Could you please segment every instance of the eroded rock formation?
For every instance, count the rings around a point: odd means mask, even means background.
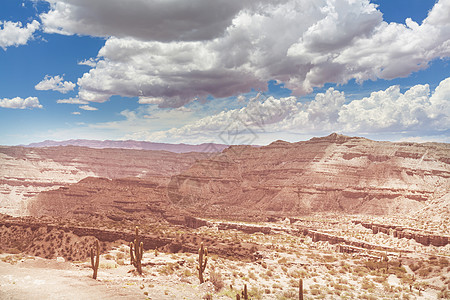
[[[75,183],[87,177],[101,177],[112,179],[131,177],[145,178],[151,176],[169,176],[180,173],[197,160],[211,154],[199,153],[186,153],[180,154],[164,151],[152,151],[121,149],[95,149],[71,146],[63,147],[39,148],[12,147],[0,146],[0,212],[15,215],[27,214],[28,201],[41,192],[56,189],[65,185]]]
[[[260,212],[273,212],[285,215],[294,214],[304,214],[322,211],[333,211],[349,213],[383,214],[410,213],[423,207],[426,201],[431,201],[449,193],[450,187],[450,145],[435,143],[418,144],[408,143],[377,142],[362,138],[333,134],[323,138],[314,138],[308,141],[295,143],[277,141],[267,146],[256,148],[248,146],[232,146],[219,155],[197,162],[190,169],[172,177],[168,190],[169,198],[175,203],[188,206],[197,206],[205,213],[231,212],[251,215]]]

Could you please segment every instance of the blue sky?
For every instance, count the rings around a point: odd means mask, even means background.
[[[380,140],[449,142],[450,62],[450,0],[431,1],[425,0],[336,0],[322,1],[302,0],[264,1],[218,0],[212,5],[208,0],[168,1],[130,0],[125,6],[121,0],[71,1],[49,0],[18,1],[8,0],[0,3],[0,145],[26,144],[45,140],[90,139],[129,139],[192,144],[205,142],[266,144],[279,138],[293,142],[334,132]]]

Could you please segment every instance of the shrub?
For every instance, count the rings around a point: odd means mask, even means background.
[[[279,265],[280,264],[286,264],[288,261],[289,260],[285,257],[284,257],[278,260]]]
[[[324,261],[327,262],[333,262],[337,261],[337,258],[333,257],[335,256],[329,255],[324,255],[323,258]]]
[[[409,266],[412,271],[415,272],[421,267],[421,264],[419,263],[417,264],[413,264]]]
[[[252,287],[248,292],[249,298],[252,299],[258,300],[262,299],[264,292],[265,291],[256,287]]]
[[[318,288],[311,288],[310,293],[313,295],[320,295],[321,293],[320,289]]]
[[[221,274],[214,269],[210,271],[210,280],[214,286],[216,292],[220,291],[224,286],[224,282],[222,277]]]
[[[257,279],[257,278],[256,274],[250,271],[248,273],[248,277],[256,281]]]
[[[289,289],[277,295],[277,300],[283,300],[298,299],[298,291],[294,289]]]
[[[419,275],[425,277],[426,277],[432,272],[433,268],[431,267],[424,267],[426,268],[421,268],[418,272]]]

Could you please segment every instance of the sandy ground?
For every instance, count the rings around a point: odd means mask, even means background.
[[[122,266],[118,268],[99,270],[97,280],[92,279],[92,270],[85,264],[74,264],[66,262],[60,262],[34,257],[29,257],[15,264],[8,263],[0,261],[0,299],[16,300],[29,299],[119,299],[200,299],[212,288],[211,283],[200,285],[193,285],[176,280],[170,280],[159,278],[145,278],[129,272],[132,268],[128,266]]]
[[[130,289],[124,289],[106,285],[89,277],[91,272],[88,270],[79,270],[69,264],[53,263],[53,264],[48,261],[43,261],[40,263],[23,263],[16,265],[12,265],[8,263],[0,262],[0,299],[85,299],[126,299],[133,296],[142,298],[142,294]]]

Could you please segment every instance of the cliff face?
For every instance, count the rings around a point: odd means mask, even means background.
[[[28,208],[31,216],[75,217],[79,219],[88,219],[94,216],[103,216],[115,221],[119,221],[131,219],[147,220],[151,222],[163,219],[176,220],[179,214],[166,197],[166,189],[169,178],[159,176],[157,177],[112,179],[88,177],[76,183],[53,190],[42,192],[34,198],[29,201]]]
[[[41,192],[56,189],[65,185],[75,183],[87,177],[103,177],[111,179],[130,177],[169,176],[179,173],[186,169],[197,160],[205,158],[207,154],[201,153],[188,153],[180,154],[164,151],[149,151],[122,149],[95,149],[71,146],[63,147],[37,148],[11,147],[0,146],[0,213],[5,213],[13,215],[19,215],[26,214],[29,200]]]
[[[351,213],[382,214],[410,213],[415,211],[424,216],[428,212],[449,214],[450,168],[450,145],[435,143],[424,144],[379,142],[333,134],[329,136],[296,143],[277,141],[265,147],[233,146],[219,154],[187,153],[178,154],[164,151],[151,151],[120,149],[94,149],[74,146],[43,148],[0,147],[0,212],[16,215],[26,213],[29,201],[32,215],[48,215],[104,213],[113,218],[122,218],[128,213],[135,215],[141,212],[159,218],[171,219],[171,215],[177,215],[171,203],[201,214],[258,216],[260,212],[267,214],[294,215],[328,211]]]
[[[305,142],[292,143],[277,141],[265,147],[255,148],[247,146],[230,147],[221,154],[196,163],[188,170],[173,177],[169,185],[168,195],[172,201],[183,205],[196,206],[212,212],[235,206],[235,211],[243,210],[294,213],[309,213],[319,211],[339,211],[349,213],[385,214],[410,212],[420,209],[426,201],[440,198],[449,193],[450,187],[450,145],[434,143],[425,144],[380,142],[334,134],[323,138],[314,138]]]

